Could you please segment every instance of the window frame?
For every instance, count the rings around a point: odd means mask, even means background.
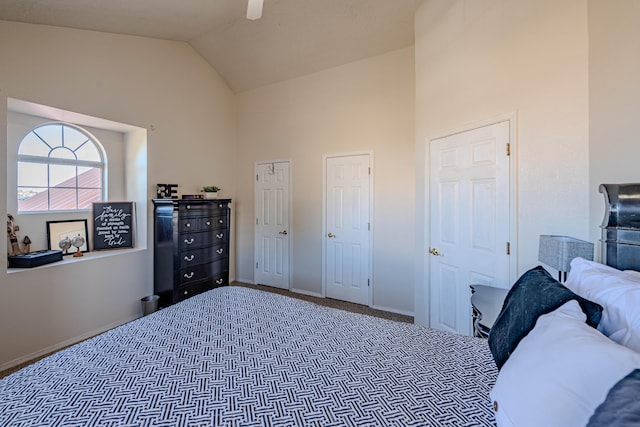
[[[100,195],[100,201],[105,201],[107,193],[107,177],[106,175],[107,157],[105,149],[95,136],[82,127],[71,123],[60,121],[52,121],[39,124],[26,133],[17,145],[16,156],[16,168],[20,163],[41,164],[47,165],[47,175],[46,179],[47,183],[46,191],[50,192],[51,189],[57,187],[51,185],[51,178],[48,167],[52,165],[67,166],[72,166],[76,167],[75,181],[75,187],[66,187],[75,189],[76,197],[76,206],[78,206],[78,191],[86,187],[78,187],[78,168],[88,167],[100,169],[101,180]],[[63,128],[67,127],[79,132],[88,139],[84,142],[73,151],[63,145],[53,145],[35,132],[39,129],[51,125]],[[28,154],[20,154],[20,147],[27,137],[32,133],[46,145],[50,148],[47,157]],[[47,199],[47,210],[16,210],[20,214],[39,214],[69,212],[86,212],[91,211],[91,207],[70,209],[51,209],[51,200],[50,195]],[[88,143],[92,143],[96,149],[100,157],[100,161],[78,159],[75,151]],[[51,157],[51,153],[57,148],[66,148],[71,151],[76,155],[76,159],[69,159],[57,157]],[[26,188],[34,186],[21,186],[19,180],[19,176],[17,176],[16,185],[16,197],[17,207],[21,206],[18,197],[20,187]]]

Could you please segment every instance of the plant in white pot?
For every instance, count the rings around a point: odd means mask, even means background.
[[[203,186],[202,190],[205,194],[204,195],[206,199],[213,199],[217,198],[217,193],[222,189],[219,187],[214,185],[212,186]]]

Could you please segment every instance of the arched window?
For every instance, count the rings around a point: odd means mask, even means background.
[[[24,137],[18,148],[17,189],[19,212],[53,211],[86,210],[91,208],[93,202],[103,200],[104,176],[106,157],[100,144],[87,132],[76,126],[64,123],[50,123],[35,128]]]

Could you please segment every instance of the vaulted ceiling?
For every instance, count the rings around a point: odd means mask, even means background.
[[[187,42],[214,67],[234,92],[241,92],[308,74],[350,62],[412,45],[414,38],[414,13],[421,0],[264,0],[263,18],[253,21],[245,19],[247,0],[0,0],[0,20],[59,26]]]

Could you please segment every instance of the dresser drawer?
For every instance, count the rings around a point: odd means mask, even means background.
[[[228,230],[224,229],[220,229],[222,230],[216,230],[213,236],[213,239],[214,243],[218,243],[227,242],[228,240]]]
[[[180,269],[180,273],[179,281],[181,285],[188,284],[188,283],[200,281],[211,277],[211,263],[202,264],[191,266],[184,268]]]
[[[228,202],[210,203],[206,203],[195,201],[190,203],[181,203],[178,208],[179,216],[182,218],[193,216],[214,215],[220,215],[226,213],[228,206]]]
[[[203,218],[202,224],[203,230],[207,230],[224,229],[228,227],[229,220],[227,215],[219,216],[213,217],[209,220],[211,224],[205,224],[205,219]]]
[[[181,268],[184,268],[195,265],[213,261],[227,256],[226,243],[220,243],[216,245],[204,248],[183,250],[180,254],[180,262]]]
[[[223,258],[215,261],[210,264],[210,275],[213,277],[223,274],[228,274],[228,260],[227,258]]]
[[[223,212],[228,208],[228,201],[221,201],[212,204],[212,209],[217,210]]]
[[[180,253],[180,268],[186,268],[195,265],[201,264],[210,261],[207,257],[208,248],[200,249],[189,249],[185,250]]]
[[[195,216],[201,216],[206,215],[211,212],[211,208],[209,204],[202,204],[195,201],[192,203],[181,203],[178,208],[178,211],[180,218],[185,218]]]
[[[190,217],[185,219],[181,219],[179,222],[179,230],[181,233],[190,232],[195,232],[199,231],[199,222],[200,218],[196,217]]]
[[[205,286],[205,290],[212,289],[221,286],[227,285],[228,283],[228,273],[224,272],[212,278],[212,281],[206,284]]]
[[[213,233],[199,233],[183,233],[179,235],[179,241],[181,252],[187,250],[191,249],[198,248],[210,245],[214,242],[216,238]]]
[[[179,286],[176,291],[178,295],[176,297],[176,301],[181,301],[199,293],[203,292],[205,286],[201,283],[194,283],[186,285]]]

